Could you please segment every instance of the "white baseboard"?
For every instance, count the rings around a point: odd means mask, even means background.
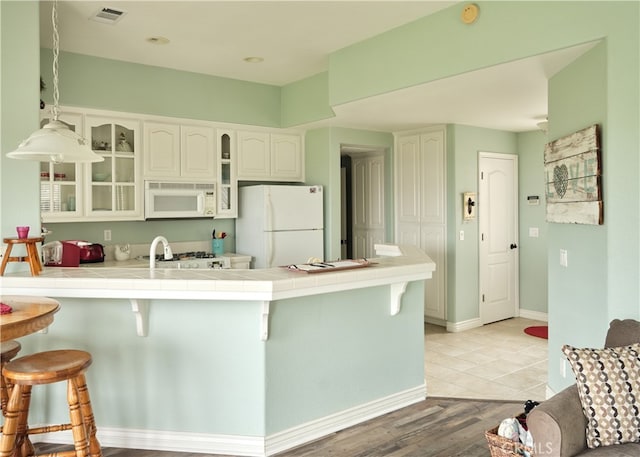
[[[429,324],[438,325],[436,326],[446,327],[446,324],[447,326],[446,320],[432,317],[424,315],[424,322]]]
[[[219,454],[253,457],[266,457],[301,445],[346,428],[421,401],[426,398],[426,382],[416,387],[303,424],[266,437],[233,435],[219,435],[179,432],[110,428],[102,428],[98,425],[97,437],[102,447],[111,447],[165,451]],[[33,435],[34,442],[43,442],[59,444],[73,444],[71,431]]]
[[[426,398],[426,382],[417,387],[346,410],[269,436],[267,440],[266,456],[272,455],[314,440],[335,432],[416,403]]]
[[[520,308],[519,311],[519,317],[535,320],[546,322],[548,322],[548,314],[546,313],[536,311],[528,310]]]
[[[447,322],[446,329],[449,332],[459,332],[482,326],[482,322],[481,322],[480,318],[475,318],[468,320],[464,321],[455,323]]]

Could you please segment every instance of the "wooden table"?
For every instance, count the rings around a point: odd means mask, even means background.
[[[55,313],[59,310],[60,305],[56,300],[44,297],[22,296],[0,296],[0,302],[7,304],[14,309],[11,313],[0,315],[0,341],[5,341],[15,339],[29,334],[34,333],[47,327],[53,322]]]

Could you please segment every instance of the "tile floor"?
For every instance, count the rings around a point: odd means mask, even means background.
[[[514,318],[461,332],[449,333],[442,327],[429,324],[425,324],[425,367],[428,396],[525,401],[529,399],[540,401],[545,399],[547,376],[547,340],[527,335],[523,331],[527,326],[546,325],[545,322],[521,318]]]

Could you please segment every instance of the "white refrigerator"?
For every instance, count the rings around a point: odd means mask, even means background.
[[[323,186],[259,185],[239,188],[239,213],[236,223],[236,252],[252,256],[252,268],[267,268],[307,262],[312,257],[324,260],[323,201]]]

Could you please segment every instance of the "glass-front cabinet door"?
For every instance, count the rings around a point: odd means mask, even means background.
[[[90,172],[87,178],[87,191],[86,212],[92,219],[97,217],[106,219],[115,218],[119,220],[142,218],[141,189],[138,185],[139,167],[139,136],[140,126],[138,121],[127,119],[104,118],[91,116],[86,116],[86,123],[87,137],[91,143],[93,151],[104,157],[104,162],[90,163]]]
[[[73,163],[64,163],[40,162],[40,209],[43,222],[55,222],[73,220],[82,216],[82,199],[83,169],[82,165]],[[60,113],[58,120],[65,123],[71,130],[82,134],[82,115],[75,113]],[[41,118],[41,127],[48,123],[52,117],[50,112],[45,112]]]
[[[218,161],[217,176],[218,187],[217,218],[233,218],[237,217],[237,183],[236,162],[235,139],[234,132],[230,130],[217,130],[217,156]]]

